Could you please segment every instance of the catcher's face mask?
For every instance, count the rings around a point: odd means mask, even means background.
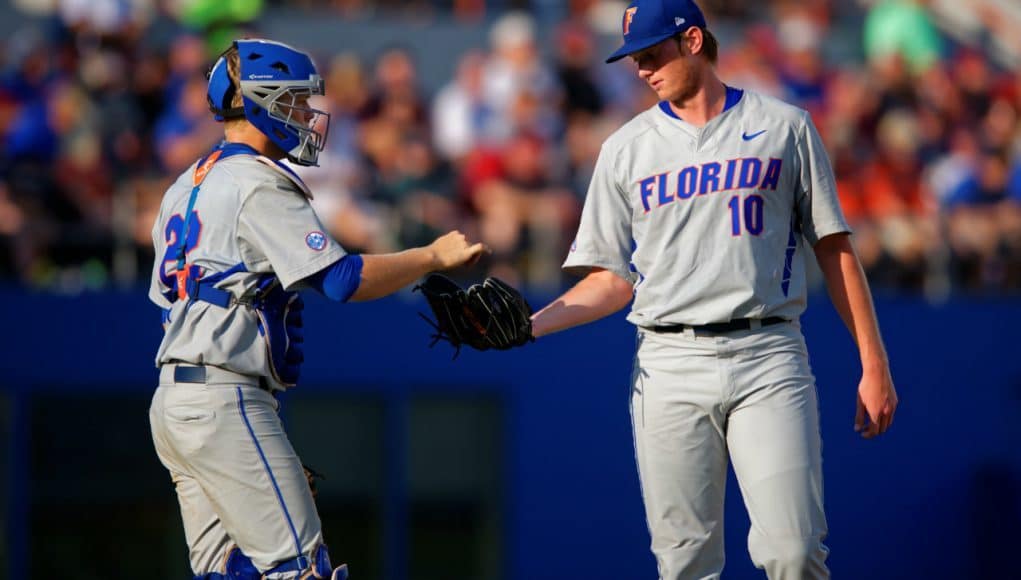
[[[300,165],[316,165],[319,154],[326,146],[330,116],[328,112],[310,106],[310,97],[325,94],[325,84],[308,55],[287,45],[267,40],[250,39],[234,41],[238,51],[240,69],[239,73],[243,107],[239,108],[230,107],[235,90],[229,76],[226,56],[221,56],[210,71],[207,96],[212,110],[219,121],[232,118],[245,118],[285,152],[289,160]]]

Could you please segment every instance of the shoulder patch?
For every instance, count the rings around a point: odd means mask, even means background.
[[[327,241],[326,235],[320,231],[312,231],[306,235],[305,240],[308,247],[316,251],[321,251],[326,247]]]

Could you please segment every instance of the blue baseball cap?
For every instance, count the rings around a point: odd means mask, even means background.
[[[605,61],[611,63],[655,45],[693,26],[703,28],[707,25],[701,9],[691,0],[635,0],[630,3],[623,16],[622,25],[624,44]]]

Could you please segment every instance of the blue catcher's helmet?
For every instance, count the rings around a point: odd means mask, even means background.
[[[324,94],[324,83],[308,55],[282,43],[257,39],[236,40],[232,45],[237,48],[240,66],[239,73],[243,107],[231,107],[235,89],[228,75],[227,56],[221,56],[209,72],[207,95],[210,107],[217,121],[234,118],[245,118],[285,152],[291,161],[300,165],[316,165],[318,156],[325,146],[330,117],[329,113],[309,107],[307,97]]]

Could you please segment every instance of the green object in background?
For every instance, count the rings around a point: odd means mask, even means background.
[[[222,26],[208,29],[205,32],[205,41],[207,52],[211,59],[215,58],[228,47],[235,40],[246,36],[242,27],[234,26]]]
[[[193,0],[185,5],[181,13],[181,19],[184,24],[192,27],[204,29],[216,25],[253,21],[262,11],[264,4],[263,0]]]
[[[244,28],[242,24],[256,21],[264,7],[264,0],[192,0],[182,7],[179,17],[181,22],[187,27],[204,32],[208,55],[212,57],[220,53],[234,40],[244,36]]]
[[[886,0],[880,2],[870,9],[866,17],[863,42],[866,56],[870,61],[894,53],[900,54],[913,72],[922,72],[940,59],[942,49],[942,37],[933,22],[930,14],[916,0]]]

